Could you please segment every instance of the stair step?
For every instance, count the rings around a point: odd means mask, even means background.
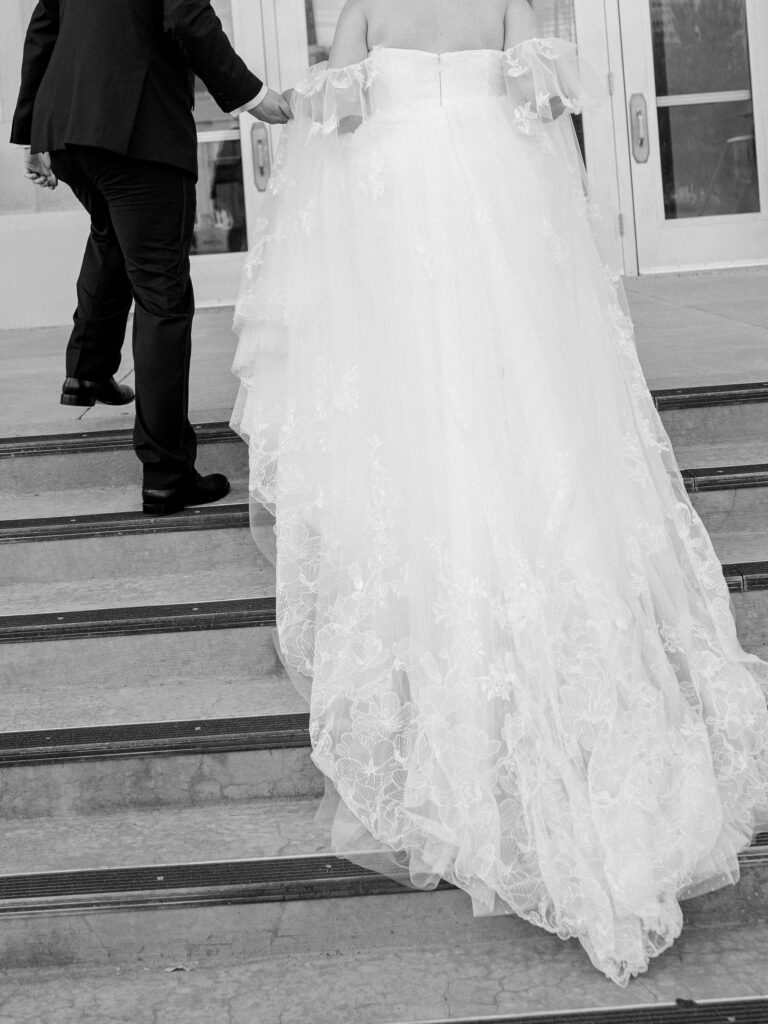
[[[0,465],[4,483],[0,504],[0,519],[17,519],[115,512],[140,507],[141,468],[132,449],[132,431],[114,430],[72,434],[62,434],[0,439]],[[233,500],[247,501],[248,455],[246,446],[225,422],[197,425],[199,451],[197,466],[201,473],[224,472],[233,484]]]
[[[239,628],[118,636],[98,635],[88,639],[63,639],[56,643],[22,642],[3,647],[3,705],[0,711],[0,730],[8,732],[48,729],[65,729],[224,718],[306,711],[306,705],[285,676],[278,661],[270,627]]]
[[[132,452],[132,430],[109,430],[64,434],[42,435],[0,439],[0,451],[8,505],[0,504],[0,518],[19,518],[23,515],[56,515],[77,514],[82,508],[71,492],[80,489],[126,487],[140,479],[139,466]],[[691,451],[727,446],[735,455],[720,464],[768,463],[765,450],[768,433],[768,383],[744,384],[655,390],[653,396],[683,467],[712,464],[707,462],[689,462]],[[197,424],[202,471],[222,471],[241,483],[247,480],[247,448],[224,421]],[[42,511],[20,512],[19,505],[25,498],[29,507],[40,507]],[[91,511],[115,511],[114,505],[106,508],[90,506]]]
[[[76,611],[101,608],[124,608],[137,605],[154,605],[268,596],[274,594],[274,567],[260,552],[247,529],[211,529],[200,535],[193,533],[151,533],[88,537],[52,543],[25,542],[6,545],[3,551],[3,578],[0,587],[0,614],[26,614]],[[204,522],[191,516],[189,522]]]
[[[180,603],[173,605],[163,604],[159,593],[155,605],[131,606],[127,603],[133,593],[117,593],[126,603],[117,602],[115,607],[70,608],[57,612],[41,612],[0,615],[0,643],[16,643],[96,637],[271,626],[276,625],[274,596]],[[768,562],[744,562],[722,566],[737,609],[737,625],[741,614],[745,621],[751,621],[749,611],[753,604],[758,618],[768,602]],[[169,578],[179,587],[193,580],[201,590],[221,588],[230,592],[240,586],[253,592],[274,590],[274,570],[263,558],[254,556],[257,567],[241,567],[218,573],[213,570]],[[754,645],[768,643],[768,620],[758,634],[745,634],[742,643]],[[39,591],[49,598],[52,589],[41,585]],[[20,586],[17,591],[25,597],[25,604],[33,601]],[[77,598],[84,601],[82,585],[76,592]],[[14,587],[0,588],[0,598]],[[62,584],[56,592],[68,593]],[[70,590],[68,604],[74,601]],[[166,577],[162,582],[170,590]]]
[[[69,588],[69,566],[72,560],[85,564],[93,561],[87,550],[83,556],[75,546],[56,548],[52,558],[50,548],[31,550],[26,546],[49,541],[92,541],[112,537],[119,546],[107,549],[113,559],[125,560],[122,540],[128,537],[221,530],[239,530],[245,534],[250,523],[263,531],[265,551],[272,547],[273,518],[262,509],[252,519],[247,502],[239,501],[187,509],[178,515],[162,517],[145,516],[139,511],[116,511],[57,517],[24,518],[17,520],[0,520],[0,545],[22,545],[21,549],[5,556],[8,573],[6,584],[13,581],[12,568],[24,567],[17,582],[26,581],[28,566],[45,563],[46,567],[64,561]],[[721,562],[728,563],[765,561],[768,557],[768,543],[762,541],[758,532],[768,520],[768,465],[686,471],[686,481],[694,504],[709,529]],[[171,542],[167,555],[173,564],[178,564],[182,552]],[[251,554],[248,542],[234,541],[240,551]],[[185,540],[183,553],[189,555],[190,548]],[[11,591],[10,600],[16,602],[18,593]],[[162,559],[153,566],[162,572]],[[109,564],[101,555],[101,564]]]
[[[768,533],[768,487],[757,486],[749,488],[737,489],[705,490],[690,495],[692,503],[709,531],[721,559],[726,562],[746,557],[746,552],[740,552],[735,556],[718,546],[715,538],[729,534],[734,535],[746,535],[761,531]]]
[[[16,500],[16,510],[24,514],[3,516],[0,505],[0,544],[134,533],[175,532],[213,528],[216,524],[226,529],[248,525],[249,508],[247,483],[236,482],[226,498],[214,505],[189,508],[173,516],[158,517],[148,516],[130,506],[137,504],[137,491],[133,488],[110,488],[62,492],[70,506],[65,512],[54,516],[44,515],[41,503],[30,510],[24,503],[28,496]],[[721,464],[682,470],[685,484],[694,501],[703,507],[706,500],[717,501],[734,500],[738,491],[741,502],[758,503],[761,509],[768,493],[768,463],[753,463],[742,465]],[[272,517],[263,510],[256,513],[267,523],[273,523]],[[88,504],[95,492],[96,498]],[[7,498],[4,507],[10,507]]]
[[[1,734],[0,739],[0,768],[3,774],[0,789],[0,815],[6,823],[76,815],[83,817],[141,809],[190,808],[267,798],[316,797],[323,793],[323,778],[311,761],[307,712],[220,720],[188,721]]]
[[[138,938],[148,930],[139,913],[125,922],[142,967],[126,970],[120,965],[34,969],[0,972],[0,996],[7,1021],[43,1021],[47,1024],[143,1024],[155,1021],[170,1024],[338,1024],[616,1024],[764,1024],[768,1019],[768,1000],[753,994],[761,989],[760,931],[755,926],[723,925],[716,950],[703,927],[689,927],[671,950],[652,964],[651,971],[622,990],[610,984],[587,964],[581,948],[511,919],[467,919],[467,906],[456,892],[440,892],[416,898],[371,897],[370,948],[347,949],[349,943],[338,940],[339,927],[328,915],[325,948],[302,953],[287,953],[286,932],[297,925],[287,911],[270,923],[274,931],[272,952],[258,955],[246,949],[249,936],[237,915],[253,908],[229,908],[234,927],[226,943],[231,962],[222,966],[197,927],[188,945],[194,956],[174,957],[174,945],[155,961],[147,956]],[[414,913],[402,914],[404,904],[430,906],[425,928]],[[99,917],[92,917],[90,942],[94,948],[99,934]],[[174,919],[161,926],[165,933],[178,923]],[[211,911],[198,914],[207,923]]]
[[[0,497],[0,521],[27,521],[34,523],[50,518],[83,518],[98,514],[120,514],[130,512],[137,515],[141,507],[141,484],[138,478],[134,483],[99,487],[91,486],[59,490],[22,491],[17,493],[4,492]],[[227,473],[231,486],[231,492],[216,504],[219,508],[248,502],[248,489],[247,472],[243,470],[237,474]],[[218,463],[209,467],[202,465],[202,472],[219,471]],[[4,464],[0,461],[0,472]]]
[[[46,818],[16,819],[4,823],[3,843],[0,852],[0,911],[10,909],[3,903],[9,892],[7,878],[21,876],[12,886],[26,885],[24,878],[32,879],[31,885],[47,885],[42,875],[88,871],[95,872],[94,885],[108,869],[120,870],[159,865],[185,865],[320,855],[328,857],[326,830],[313,822],[318,800],[278,797],[183,808],[127,808],[113,814],[69,814]],[[115,891],[132,891],[121,877]]]
[[[768,464],[768,437],[751,441],[737,440],[733,442],[725,441],[706,445],[694,444],[678,444],[675,448],[675,455],[684,475],[699,472],[703,469],[710,471],[723,467],[761,467]]]
[[[358,895],[358,888],[390,890],[399,884],[329,853],[327,827],[314,821],[318,799],[278,797],[183,808],[126,808],[117,813],[72,813],[42,818],[16,818],[6,822],[0,854],[0,913],[34,908],[41,899],[49,906],[60,898],[63,907],[73,900],[79,905],[123,900],[142,906],[158,892],[166,892],[168,901],[193,899],[193,891],[231,895],[225,891],[237,885],[249,899],[317,898],[322,895]],[[768,834],[763,834],[739,856],[741,864],[768,868]],[[325,886],[332,879],[333,893]]]
[[[768,518],[753,520],[751,530],[734,531],[730,529],[731,517],[723,515],[718,524],[719,529],[711,529],[710,536],[715,550],[723,565],[730,567],[749,565],[764,565],[768,570]],[[753,570],[753,574],[759,570]]]
[[[768,383],[711,386],[653,391],[654,400],[675,449],[693,446],[709,446],[718,444],[749,445],[764,443],[768,433]]]
[[[548,948],[556,958],[576,944],[562,944],[513,917],[472,919],[469,898],[442,883],[438,891],[425,894],[401,887],[397,880],[371,872],[328,852],[324,829],[313,822],[317,801],[274,799],[243,804],[179,810],[145,811],[89,817],[73,816],[8,826],[0,888],[0,959],[6,967],[99,963],[153,964],[202,958],[209,963],[237,960],[237,953],[251,957],[288,952],[307,955],[370,950],[384,944],[401,945],[406,936],[418,946],[422,937],[449,936],[453,945],[467,938],[503,940],[510,958],[522,955],[518,944]],[[723,954],[723,939],[731,925],[754,933],[768,924],[763,893],[768,882],[768,835],[740,855],[741,883],[685,903],[689,932],[683,932],[683,942],[700,927],[707,947]],[[137,911],[155,909],[151,922]]]
[[[355,895],[397,889],[399,883],[329,853],[327,828],[315,821],[318,799],[278,797],[183,808],[126,808],[117,813],[67,814],[53,817],[9,820],[5,825],[0,861],[0,914],[60,906],[147,905],[153,902],[209,902],[215,898],[232,898],[236,887],[241,898],[251,901]],[[768,870],[768,834],[761,834],[740,856],[741,865]]]

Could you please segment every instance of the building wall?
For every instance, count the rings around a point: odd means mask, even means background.
[[[8,143],[13,112],[17,99],[23,39],[36,0],[3,0],[0,15],[0,255],[3,271],[0,275],[0,328],[15,326],[31,320],[39,326],[63,323],[67,319],[73,303],[75,281],[88,228],[88,219],[69,189],[64,186],[52,191],[32,187],[23,177],[22,151]],[[44,229],[33,236],[29,228],[31,217]],[[40,251],[40,236],[44,239],[44,251]]]

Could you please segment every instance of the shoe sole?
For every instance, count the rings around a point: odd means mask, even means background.
[[[98,403],[113,407],[120,407],[130,404],[134,401],[133,397],[126,402],[110,402],[92,397],[80,396],[66,394],[62,394],[60,400],[61,405],[84,407],[92,407]]]
[[[96,404],[96,400],[93,398],[82,398],[77,396],[62,394],[60,400],[61,405],[91,407]]]
[[[147,515],[154,516],[166,516],[181,512],[186,506],[182,503],[148,503],[144,502],[142,506],[142,512]]]
[[[154,516],[165,516],[179,513],[185,508],[214,503],[226,497],[230,493],[231,487],[229,483],[222,493],[208,499],[187,503],[178,501],[174,501],[155,503],[143,502],[142,507],[143,514]]]

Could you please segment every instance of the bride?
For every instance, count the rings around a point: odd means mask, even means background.
[[[768,815],[768,665],[743,652],[737,640],[726,584],[708,536],[690,503],[642,374],[619,285],[599,254],[600,215],[587,198],[570,116],[583,105],[576,50],[561,39],[540,39],[527,0],[350,0],[341,16],[329,65],[312,69],[294,91],[294,121],[285,133],[257,244],[249,255],[236,311],[240,391],[232,423],[249,444],[252,498],[276,514],[278,634],[282,657],[295,678],[311,683],[312,758],[328,779],[325,804],[335,851],[426,889],[445,879],[469,893],[476,914],[516,913],[562,937],[578,937],[596,966],[622,986],[672,943],[682,928],[681,899],[736,881],[739,854]]]

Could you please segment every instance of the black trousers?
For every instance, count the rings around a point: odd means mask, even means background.
[[[53,170],[71,189],[91,216],[91,228],[77,284],[77,308],[66,356],[66,376],[92,381],[107,380],[117,372],[131,303],[135,299],[133,350],[136,390],[135,450],[143,465],[144,487],[169,488],[183,485],[192,475],[196,453],[196,437],[188,419],[189,375],[194,298],[190,276],[189,253],[193,235],[196,196],[194,176],[170,165],[132,159],[102,149],[74,146],[51,153]]]

